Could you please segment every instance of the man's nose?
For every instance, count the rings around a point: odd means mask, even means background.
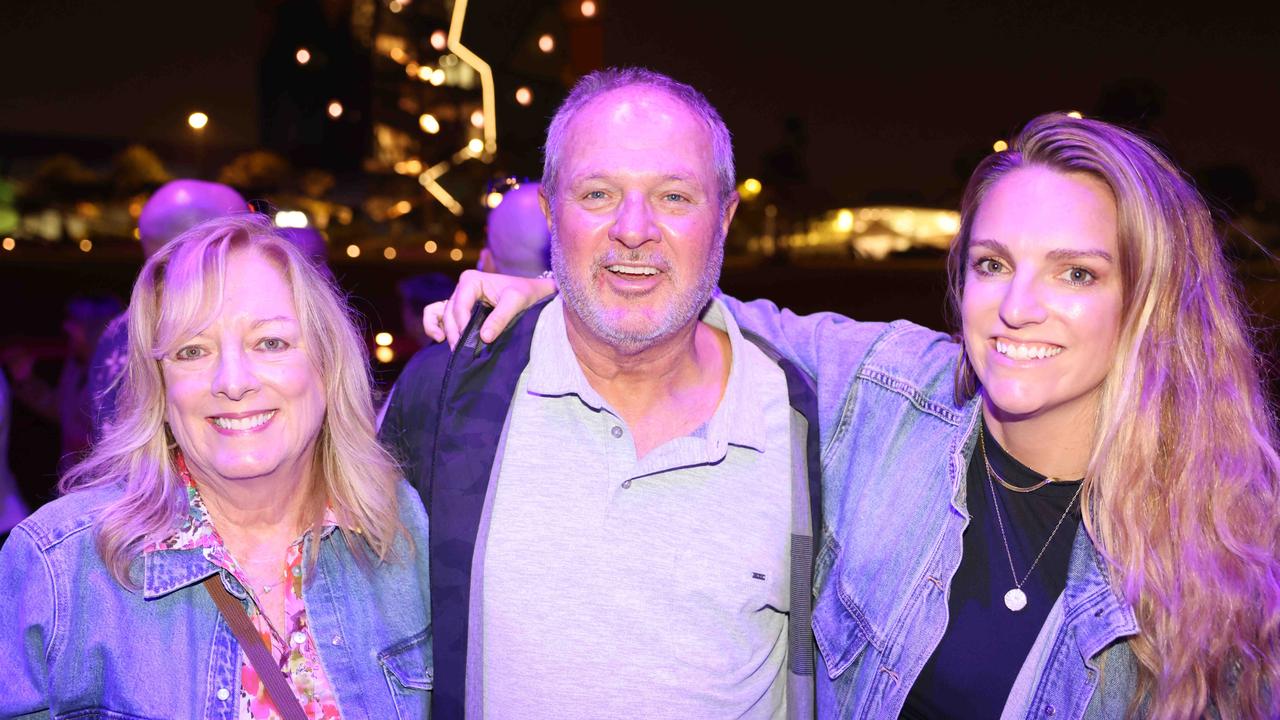
[[[237,345],[232,348],[223,348],[219,353],[211,390],[216,395],[221,395],[233,401],[238,401],[259,388],[260,384],[251,360],[244,348]]]
[[[657,240],[659,235],[650,204],[642,193],[628,193],[623,195],[610,231],[610,238],[629,248],[636,248],[648,242]]]

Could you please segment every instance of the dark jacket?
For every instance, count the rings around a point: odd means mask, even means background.
[[[463,718],[472,561],[477,535],[497,448],[519,377],[529,362],[533,333],[545,301],[524,312],[493,344],[482,344],[477,333],[489,308],[477,309],[454,353],[444,344],[428,347],[415,355],[397,381],[381,427],[382,440],[402,462],[405,476],[421,495],[431,521],[430,560],[434,660],[433,719]],[[812,536],[793,539],[790,632],[790,669],[793,676],[812,677],[814,653],[811,627],[813,538],[820,538],[821,509],[819,447],[816,395],[810,379],[756,337],[745,334],[785,371],[792,407],[809,422],[805,448]]]

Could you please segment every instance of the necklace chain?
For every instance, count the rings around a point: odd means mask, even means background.
[[[980,432],[979,443],[992,495],[993,509],[1006,553],[1015,587],[1019,591],[1048,548],[1056,534],[1070,512],[1083,487],[1083,482],[1076,491],[1063,514],[1054,527],[1050,535],[1021,579],[1019,580],[1013,561],[1011,552],[1001,517],[993,478],[999,478],[990,464],[984,442],[985,426]],[[1039,488],[1054,479],[1050,478],[1031,489]],[[1010,487],[1001,479],[1000,483],[1006,487]],[[1031,490],[1018,489],[1023,493]]]
[[[989,476],[994,478],[1004,488],[1013,492],[1025,494],[1034,492],[1048,485],[1056,483],[1068,483],[1076,481],[1047,476],[1041,481],[1029,487],[1024,487],[1010,483],[1003,478],[1000,474],[996,473],[990,464],[987,460],[984,438],[985,434],[985,427],[984,430],[980,435],[980,443],[982,450],[984,461]]]

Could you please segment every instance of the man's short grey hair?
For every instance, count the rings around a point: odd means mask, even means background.
[[[576,83],[551,120],[544,150],[543,192],[552,200],[559,192],[559,166],[568,128],[578,111],[594,99],[613,90],[634,86],[651,88],[663,92],[682,103],[706,124],[711,136],[713,157],[721,207],[725,207],[733,194],[736,180],[731,136],[719,114],[702,93],[691,86],[649,69],[630,67],[598,70],[583,77]]]

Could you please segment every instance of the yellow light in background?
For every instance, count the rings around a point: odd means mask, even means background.
[[[842,209],[838,211],[834,225],[836,231],[841,232],[848,232],[852,230],[854,226],[854,215],[852,211],[848,209]]]
[[[0,245],[6,251],[10,251],[14,250],[16,246],[16,242],[14,238],[10,237],[5,237]]]
[[[583,16],[589,18],[595,16],[597,9],[596,3],[591,0],[584,0],[580,6],[580,10]]]
[[[403,64],[407,58],[407,54],[401,47],[392,47],[388,53],[390,58],[394,61],[400,64]]]
[[[484,112],[476,108],[470,115],[470,121],[473,126],[477,128],[483,128],[484,124]]]
[[[391,0],[388,7],[392,13],[398,13],[402,11],[404,7],[404,3],[399,0]]]
[[[342,104],[338,100],[334,100],[329,103],[327,110],[329,116],[334,119],[337,119],[341,117],[344,111]]]
[[[376,347],[375,356],[378,361],[385,364],[386,363],[391,363],[395,356],[392,348],[384,346]]]
[[[135,240],[140,240],[140,229],[135,227],[133,231],[133,236]]]
[[[463,256],[462,250],[456,248],[451,250],[449,255],[450,259],[456,262],[461,260]]]
[[[430,37],[430,43],[435,50],[442,51],[447,47],[447,34],[442,30],[435,30]]]
[[[391,333],[383,331],[377,333],[374,338],[376,346],[390,346],[393,342],[393,337]]]
[[[515,93],[515,98],[518,104],[525,106],[529,106],[533,99],[533,95],[530,89],[526,87],[519,87]]]
[[[420,116],[419,121],[420,127],[426,132],[430,134],[437,134],[440,130],[440,123],[431,113],[426,113]]]
[[[424,243],[424,251],[430,254],[434,253],[438,248],[438,244],[433,240],[429,240]]]
[[[306,214],[301,211],[280,211],[276,213],[274,220],[277,226],[287,228],[305,228],[308,224]]]
[[[385,259],[390,260],[394,260],[397,256],[397,250],[393,247],[388,247],[384,249],[383,255]]]
[[[415,158],[404,162],[404,174],[416,175],[421,173],[423,169],[421,161]]]
[[[405,66],[405,72],[408,77],[417,77],[421,66],[418,63],[410,61]]]
[[[1070,117],[1077,119],[1082,119],[1083,117],[1082,113],[1078,111],[1071,111],[1066,114]]]
[[[544,53],[550,53],[554,51],[555,47],[555,40],[553,36],[549,34],[542,34],[538,40],[538,48]]]
[[[93,244],[91,240],[86,238],[79,241],[79,249],[83,252],[89,252],[93,249]]]
[[[361,252],[359,245],[351,244],[346,247],[346,253],[348,257],[352,258],[356,258],[360,256]]]
[[[299,65],[305,65],[309,63],[312,57],[310,52],[304,47],[298,49],[295,55],[296,60]]]
[[[200,130],[206,127],[209,119],[205,113],[201,112],[194,112],[189,115],[187,120],[190,127],[197,130]]]
[[[468,150],[472,153],[478,155],[484,150],[484,142],[478,138],[473,138],[468,143]]]
[[[494,191],[496,192],[491,192],[486,196],[485,201],[486,206],[492,209],[497,207],[501,204],[503,197],[501,193]]]
[[[1003,152],[1007,150],[1009,146],[1007,142],[1003,140],[998,140],[992,145],[994,152]]]
[[[760,181],[754,178],[747,178],[743,183],[744,190],[753,195],[759,194],[762,190],[762,185]]]
[[[130,203],[128,210],[129,209],[130,216],[136,219],[140,216],[144,203],[139,200],[135,200]]]
[[[432,73],[430,77],[430,83],[434,86],[440,86],[446,81],[446,74],[443,69],[437,68]]]

